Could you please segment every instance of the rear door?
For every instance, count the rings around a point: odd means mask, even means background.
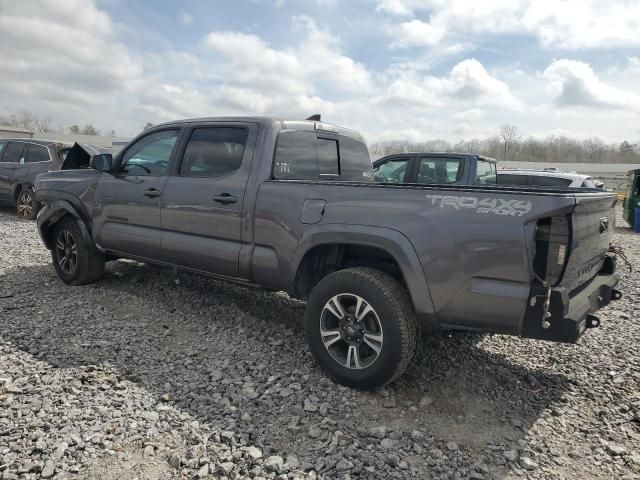
[[[187,133],[188,140],[180,156],[180,160],[173,170],[166,184],[162,198],[161,220],[162,228],[162,245],[167,260],[177,265],[226,276],[235,277],[239,276],[239,258],[242,246],[243,217],[243,205],[258,129],[257,124],[227,123],[211,123],[191,127]]]
[[[16,179],[21,183],[25,183],[33,185],[36,175],[55,169],[56,165],[52,159],[48,147],[38,144],[28,143],[23,155],[24,159],[24,163],[20,168]]]
[[[24,159],[23,153],[25,149],[25,143],[22,142],[8,141],[2,149],[2,156],[0,159],[0,202],[12,204],[15,202],[14,193],[14,187],[16,180],[17,171]]]
[[[98,184],[96,195],[98,210],[95,215],[93,227],[96,243],[105,249],[147,259],[163,260],[161,244],[160,215],[161,199],[180,132],[179,128],[168,128],[163,130],[155,130],[140,138],[128,147],[121,156],[115,173],[103,173]]]

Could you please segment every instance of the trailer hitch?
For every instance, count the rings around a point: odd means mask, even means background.
[[[536,275],[536,276],[546,290],[545,295],[537,295],[532,297],[530,301],[530,306],[535,307],[537,303],[537,298],[544,298],[542,321],[541,325],[543,329],[548,329],[551,325],[548,319],[552,316],[549,311],[550,307],[551,287],[550,283],[543,281]]]

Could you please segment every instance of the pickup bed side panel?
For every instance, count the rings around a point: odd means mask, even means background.
[[[306,245],[328,240],[312,239],[314,232],[321,232],[329,226],[349,225],[363,232],[381,230],[395,233],[385,236],[390,243],[398,232],[408,240],[418,259],[407,267],[411,270],[409,282],[420,276],[427,279],[425,285],[410,284],[410,292],[419,316],[433,318],[432,305],[439,326],[449,328],[481,329],[514,334],[520,333],[532,282],[531,261],[535,253],[531,248],[535,231],[530,225],[542,217],[570,213],[576,203],[573,195],[538,194],[476,189],[407,188],[366,184],[344,184],[325,182],[267,181],[260,187],[255,212],[255,247],[254,280],[260,283],[270,281],[273,287],[291,291],[298,260],[306,250]],[[321,220],[313,226],[303,224],[300,220],[301,207],[307,199],[325,200],[326,204]],[[420,304],[415,298],[430,298],[428,303]],[[342,236],[335,234],[332,243],[337,243]],[[345,228],[344,239],[350,238]],[[277,245],[277,249],[270,249],[269,245]]]

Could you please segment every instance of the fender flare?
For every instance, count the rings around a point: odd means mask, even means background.
[[[403,275],[420,324],[423,328],[431,330],[440,328],[437,319],[427,279],[415,249],[407,237],[397,230],[381,227],[375,227],[363,225],[337,224],[326,224],[315,226],[307,231],[300,240],[291,260],[292,271],[289,284],[294,285],[297,271],[305,255],[314,247],[331,244],[348,244],[363,245],[381,249],[390,254],[398,264]]]
[[[55,200],[48,203],[41,211],[37,219],[38,231],[43,242],[47,249],[52,250],[53,246],[53,241],[50,234],[54,226],[64,217],[68,215],[75,219],[78,225],[84,240],[90,243],[94,243],[92,237],[83,218],[74,206],[69,202],[65,200]]]

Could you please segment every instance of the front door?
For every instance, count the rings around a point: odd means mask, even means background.
[[[181,161],[175,167],[165,186],[162,198],[161,223],[163,231],[162,245],[167,257],[174,264],[216,274],[234,277],[239,277],[239,258],[242,242],[243,202],[251,164],[257,131],[256,124],[231,124],[209,124],[192,128],[188,133],[188,141],[181,156]]]
[[[160,215],[160,206],[170,164],[180,132],[179,128],[151,132],[139,139],[125,150],[116,162],[115,173],[103,173],[96,191],[96,204],[98,211],[94,218],[93,230],[96,243],[105,250],[131,255],[145,259],[159,260],[163,258],[161,244]]]

